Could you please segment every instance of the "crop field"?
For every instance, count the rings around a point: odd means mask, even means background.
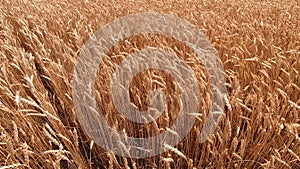
[[[0,169],[17,168],[59,168],[66,169],[107,168],[111,169],[132,168],[192,169],[205,168],[253,168],[300,169],[300,0],[294,0],[198,0],[169,0],[165,1],[133,0],[124,1],[68,0],[0,0]],[[147,93],[154,89],[159,89],[166,93],[166,112],[154,122],[146,124],[137,124],[124,118],[113,105],[110,87],[111,75],[121,61],[129,55],[148,46],[155,47],[174,52],[193,69],[199,88],[200,98],[196,121],[186,137],[174,146],[166,146],[169,150],[155,156],[137,159],[117,155],[100,146],[86,133],[78,119],[74,106],[72,91],[72,80],[77,59],[81,50],[92,34],[115,19],[125,16],[144,12],[157,12],[175,15],[197,26],[216,49],[225,71],[227,95],[225,99],[225,110],[219,120],[218,126],[205,142],[199,140],[200,132],[211,105],[212,96],[208,74],[203,64],[192,51],[176,40],[162,35],[152,34],[134,36],[120,42],[110,50],[98,69],[95,89],[97,105],[111,126],[120,133],[132,137],[148,138],[168,130],[178,116],[180,91],[173,78],[168,74],[155,69],[151,69],[138,73],[130,83],[130,101],[140,110],[146,110],[150,103]]]

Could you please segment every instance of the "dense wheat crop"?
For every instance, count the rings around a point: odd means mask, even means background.
[[[220,1],[216,0],[186,1],[150,1],[144,0],[117,2],[86,0],[82,1],[64,0],[47,1],[41,0],[1,0],[0,7],[0,165],[4,168],[141,168],[291,168],[300,168],[300,2],[287,0],[262,1],[258,0],[243,1],[239,0]],[[119,17],[144,11],[155,11],[175,14],[198,26],[215,46],[221,59],[227,76],[226,83],[228,94],[225,111],[214,134],[204,143],[199,142],[199,134],[203,118],[199,119],[188,136],[169,151],[154,157],[143,159],[134,159],[117,156],[95,144],[85,133],[79,123],[74,110],[71,84],[74,66],[80,50],[91,34],[105,24]],[[119,43],[120,48],[112,50],[111,55],[118,55],[119,51],[129,53],[133,47],[139,48],[153,43],[170,50],[176,42],[166,38],[153,35],[129,39],[130,45]],[[109,118],[113,119],[115,127],[129,135],[137,135],[138,127],[142,127],[146,136],[166,129],[170,121],[164,117],[152,126],[136,126],[111,113]],[[147,79],[159,76],[163,77],[153,86],[168,91],[168,76],[154,70],[140,75],[133,83],[142,88]],[[210,94],[205,89],[207,81],[205,71],[196,60],[192,60],[199,74],[199,84],[203,98],[201,112],[207,113]],[[112,70],[109,63],[119,61],[107,59],[107,69],[100,70],[97,86],[99,98],[107,87],[102,81],[109,80],[107,74]],[[135,104],[141,108],[145,107],[138,98],[146,97],[133,88],[132,96],[136,96]],[[176,112],[176,102],[172,101],[176,96],[176,90],[170,99],[174,105],[170,108]],[[177,53],[187,57],[185,50],[179,46]],[[104,109],[111,109],[105,105],[98,104]],[[170,115],[170,120],[177,117]]]

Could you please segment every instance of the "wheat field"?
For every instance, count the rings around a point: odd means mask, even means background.
[[[131,0],[119,2],[87,0],[81,1],[63,0],[59,1],[31,0],[1,0],[0,9],[0,153],[0,168],[61,168],[65,169],[106,168],[231,168],[283,168],[300,169],[300,1],[284,0],[253,0],[245,1],[239,0],[163,1]],[[185,19],[197,26],[208,38],[215,47],[222,62],[226,75],[226,85],[228,93],[225,111],[216,130],[205,143],[200,143],[199,136],[205,116],[199,118],[186,138],[168,151],[157,156],[143,159],[127,158],[115,155],[96,144],[83,130],[77,118],[72,100],[72,80],[74,67],[78,54],[90,35],[107,23],[119,17],[147,11],[154,11],[176,15]],[[118,116],[107,100],[111,99],[108,90],[109,73],[114,69],[111,63],[117,63],[128,54],[132,53],[133,48],[139,49],[153,45],[169,50],[177,49],[176,53],[186,60],[190,59],[197,77],[202,98],[200,111],[204,114],[209,110],[210,94],[206,89],[209,84],[207,74],[201,63],[186,49],[172,39],[155,35],[133,37],[129,41],[129,46],[122,42],[109,53],[117,59],[107,58],[103,67],[99,69],[96,88],[98,93],[97,100],[101,109],[106,110],[112,126],[130,136],[148,137],[165,130],[177,116],[176,112],[168,118],[159,118],[157,123],[143,126],[135,125]],[[153,87],[160,88],[169,95],[170,112],[178,111],[178,91],[168,75],[156,70],[150,70],[140,74],[131,84],[138,87],[132,89],[133,102],[141,109],[145,109],[149,103],[146,96],[139,89],[148,90]],[[153,77],[161,77],[156,84],[148,85]],[[141,127],[142,133],[137,132]]]

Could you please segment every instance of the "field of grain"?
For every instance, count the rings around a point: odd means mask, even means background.
[[[0,7],[0,168],[67,168],[71,169],[80,168],[199,168],[300,168],[300,2],[296,0],[251,0],[247,1],[237,0],[165,1],[131,0],[126,2],[85,0],[81,1],[65,0],[57,1],[35,0],[1,0]],[[122,16],[148,11],[153,11],[174,14],[187,20],[197,26],[206,35],[217,50],[225,70],[228,95],[226,102],[226,109],[215,132],[206,142],[202,143],[198,140],[203,118],[199,119],[187,137],[171,150],[154,157],[143,159],[134,159],[117,156],[104,150],[86,135],[79,123],[74,110],[71,84],[74,66],[80,50],[92,33],[111,21]],[[153,134],[155,126],[137,126],[122,119],[111,113],[110,117],[114,122],[116,128],[133,136],[139,135],[137,127],[143,127],[145,137],[149,134]],[[162,39],[156,43],[165,48],[172,48],[172,40],[153,35],[153,37],[138,37],[131,39],[131,45],[119,45],[124,52],[137,45],[137,49],[151,44],[154,38]],[[207,113],[210,95],[205,88],[207,79],[200,63],[195,63],[197,70],[203,74],[200,91],[204,97],[201,112]],[[99,92],[98,101],[107,87],[103,81],[108,73],[106,68],[98,73],[97,88]],[[162,117],[156,127],[157,132],[165,129],[170,122]],[[170,101],[175,104],[170,108],[176,112],[176,101],[172,101],[176,96],[176,91]],[[153,70],[152,75],[164,77],[168,75]],[[137,77],[132,84],[143,86]],[[147,72],[139,76],[147,82]],[[145,108],[144,103],[135,102],[138,107]],[[140,98],[146,97],[137,91],[133,91]],[[98,104],[105,110],[110,108],[103,104]],[[186,54],[178,47],[179,53]]]

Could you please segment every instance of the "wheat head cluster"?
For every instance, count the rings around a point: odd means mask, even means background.
[[[138,0],[134,1],[58,0],[51,1],[41,0],[1,0],[0,7],[0,168],[67,168],[71,169],[100,168],[190,168],[288,168],[295,169],[300,168],[300,2],[296,0],[268,0],[264,1],[258,0],[226,0],[177,1],[173,0],[159,1]],[[189,134],[176,146],[166,145],[169,150],[157,156],[141,159],[128,158],[116,155],[98,145],[85,133],[77,119],[72,100],[72,82],[74,66],[80,51],[91,35],[104,25],[119,17],[148,11],[153,11],[172,14],[184,18],[198,27],[215,47],[222,62],[226,76],[227,97],[225,99],[226,107],[215,132],[202,144],[199,139],[200,132],[207,115],[211,101],[210,83],[207,71],[196,55],[187,47],[175,39],[155,34],[139,35],[123,40],[109,51],[99,68],[95,85],[98,107],[104,114],[111,127],[127,136],[144,138],[153,136],[165,131],[173,132],[170,127],[178,115],[180,90],[173,78],[167,73],[154,69],[149,69],[136,75],[130,85],[130,99],[139,110],[146,110],[150,102],[147,94],[153,89],[161,89],[166,95],[166,111],[154,122],[142,125],[128,121],[114,108],[110,88],[111,75],[125,57],[148,46],[158,47],[173,52],[192,68],[199,85],[200,97],[200,110],[195,115],[197,119]]]

